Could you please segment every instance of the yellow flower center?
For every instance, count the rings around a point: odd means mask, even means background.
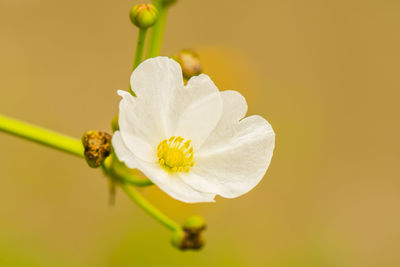
[[[193,153],[193,148],[190,144],[191,140],[184,141],[186,140],[178,135],[178,137],[172,136],[171,138],[163,140],[157,147],[157,156],[159,160],[160,165],[164,168],[169,171],[176,172],[180,172],[182,171],[189,172],[190,168],[194,166]]]

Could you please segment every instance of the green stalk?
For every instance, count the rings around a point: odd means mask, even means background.
[[[160,54],[163,36],[163,34],[166,22],[167,12],[168,7],[167,7],[162,3],[158,0],[159,1],[154,1],[154,5],[155,5],[158,11],[158,18],[156,23],[152,28],[147,56],[147,58],[150,58],[158,56]]]
[[[142,187],[154,185],[152,181],[151,183],[151,180],[147,179],[136,178],[135,176],[129,173],[120,171],[113,168],[114,176],[112,176],[120,182],[124,182],[135,186]]]
[[[125,165],[125,164],[119,161],[115,154],[115,152],[111,152],[113,153],[107,158],[105,160],[102,165],[103,170],[107,175],[108,176],[121,183],[125,183],[140,187],[143,187],[153,185],[153,184],[150,179],[145,179],[137,178],[134,174],[130,173],[128,168]]]
[[[43,128],[24,122],[2,115],[0,115],[0,131],[1,131],[23,138],[56,149],[78,156],[83,157],[84,149],[80,139],[73,138],[62,134],[51,131],[47,129]]]
[[[176,231],[181,229],[180,225],[179,225],[172,220],[155,207],[139,194],[135,189],[128,185],[124,183],[121,183],[120,186],[129,197],[132,201],[133,201],[151,216],[159,222],[165,226],[172,231]]]
[[[137,41],[137,45],[136,49],[135,56],[132,68],[132,70],[133,72],[136,68],[142,61],[144,49],[146,35],[147,33],[147,28],[139,28],[138,36]],[[133,96],[137,96],[136,95],[132,89],[131,87],[131,83],[129,83],[129,91]]]
[[[143,54],[144,50],[144,47],[147,30],[147,28],[139,28],[137,44],[134,62],[133,65],[132,72],[142,61]]]
[[[165,226],[169,229],[173,231],[180,229],[180,226],[160,211],[150,203],[133,188],[132,189],[132,185],[137,186],[148,186],[154,184],[148,179],[138,179],[131,174],[123,170],[123,166],[114,153],[102,163],[102,168],[106,175],[110,177],[116,181],[128,196],[132,200],[152,217]]]

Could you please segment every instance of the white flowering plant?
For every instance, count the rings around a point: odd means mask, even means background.
[[[69,153],[85,158],[90,167],[101,169],[109,180],[112,193],[118,186],[138,205],[173,232],[171,241],[174,246],[180,249],[200,249],[205,242],[201,234],[205,228],[205,221],[199,216],[192,216],[180,225],[172,220],[143,198],[135,188],[155,185],[174,199],[187,203],[214,202],[217,195],[227,198],[235,198],[248,192],[258,184],[268,169],[273,153],[275,141],[275,134],[270,124],[263,118],[257,115],[246,117],[247,105],[245,98],[238,92],[229,90],[220,91],[208,75],[202,73],[201,63],[196,53],[190,50],[183,50],[173,58],[159,56],[167,11],[174,1],[155,0],[153,4],[143,4],[133,7],[130,14],[131,22],[139,28],[136,52],[128,91],[118,90],[118,94],[122,97],[119,107],[119,115],[112,120],[112,134],[96,131],[85,132],[81,140],[70,137],[20,121],[0,115],[0,130]],[[147,35],[150,30],[146,60],[143,56]],[[138,171],[144,174],[147,178],[138,177]]]

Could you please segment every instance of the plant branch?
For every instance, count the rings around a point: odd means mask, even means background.
[[[155,24],[152,28],[151,32],[150,37],[149,47],[147,53],[147,58],[157,57],[160,53],[162,42],[164,30],[166,22],[167,12],[168,6],[166,6],[159,0],[155,0],[154,3],[158,11],[158,18],[156,23]]]
[[[159,222],[165,226],[172,231],[176,231],[181,229],[180,225],[179,225],[160,211],[149,202],[142,196],[139,193],[139,192],[127,184],[125,183],[120,183],[119,185],[128,196],[133,201],[151,216]]]
[[[0,131],[1,131],[23,138],[56,149],[78,156],[83,157],[84,149],[80,139],[73,138],[53,131],[18,120],[2,115],[0,115]]]
[[[144,179],[138,178],[133,174],[128,171],[132,171],[131,170],[125,166],[125,164],[119,161],[114,152],[103,162],[102,167],[104,172],[110,177],[118,182],[130,184],[135,186],[142,187],[153,185],[153,183],[148,179]]]
[[[134,62],[133,64],[132,71],[142,62],[143,53],[144,51],[144,47],[147,30],[147,28],[139,28],[137,44]]]

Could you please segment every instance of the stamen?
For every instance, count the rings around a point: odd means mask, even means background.
[[[159,164],[168,171],[177,172],[183,172],[181,171],[189,172],[190,168],[194,166],[193,155],[193,147],[189,144],[191,144],[191,140],[184,141],[186,140],[180,136],[177,137],[173,136],[168,139],[166,139],[160,142],[160,143],[157,147],[157,156],[159,160]]]

